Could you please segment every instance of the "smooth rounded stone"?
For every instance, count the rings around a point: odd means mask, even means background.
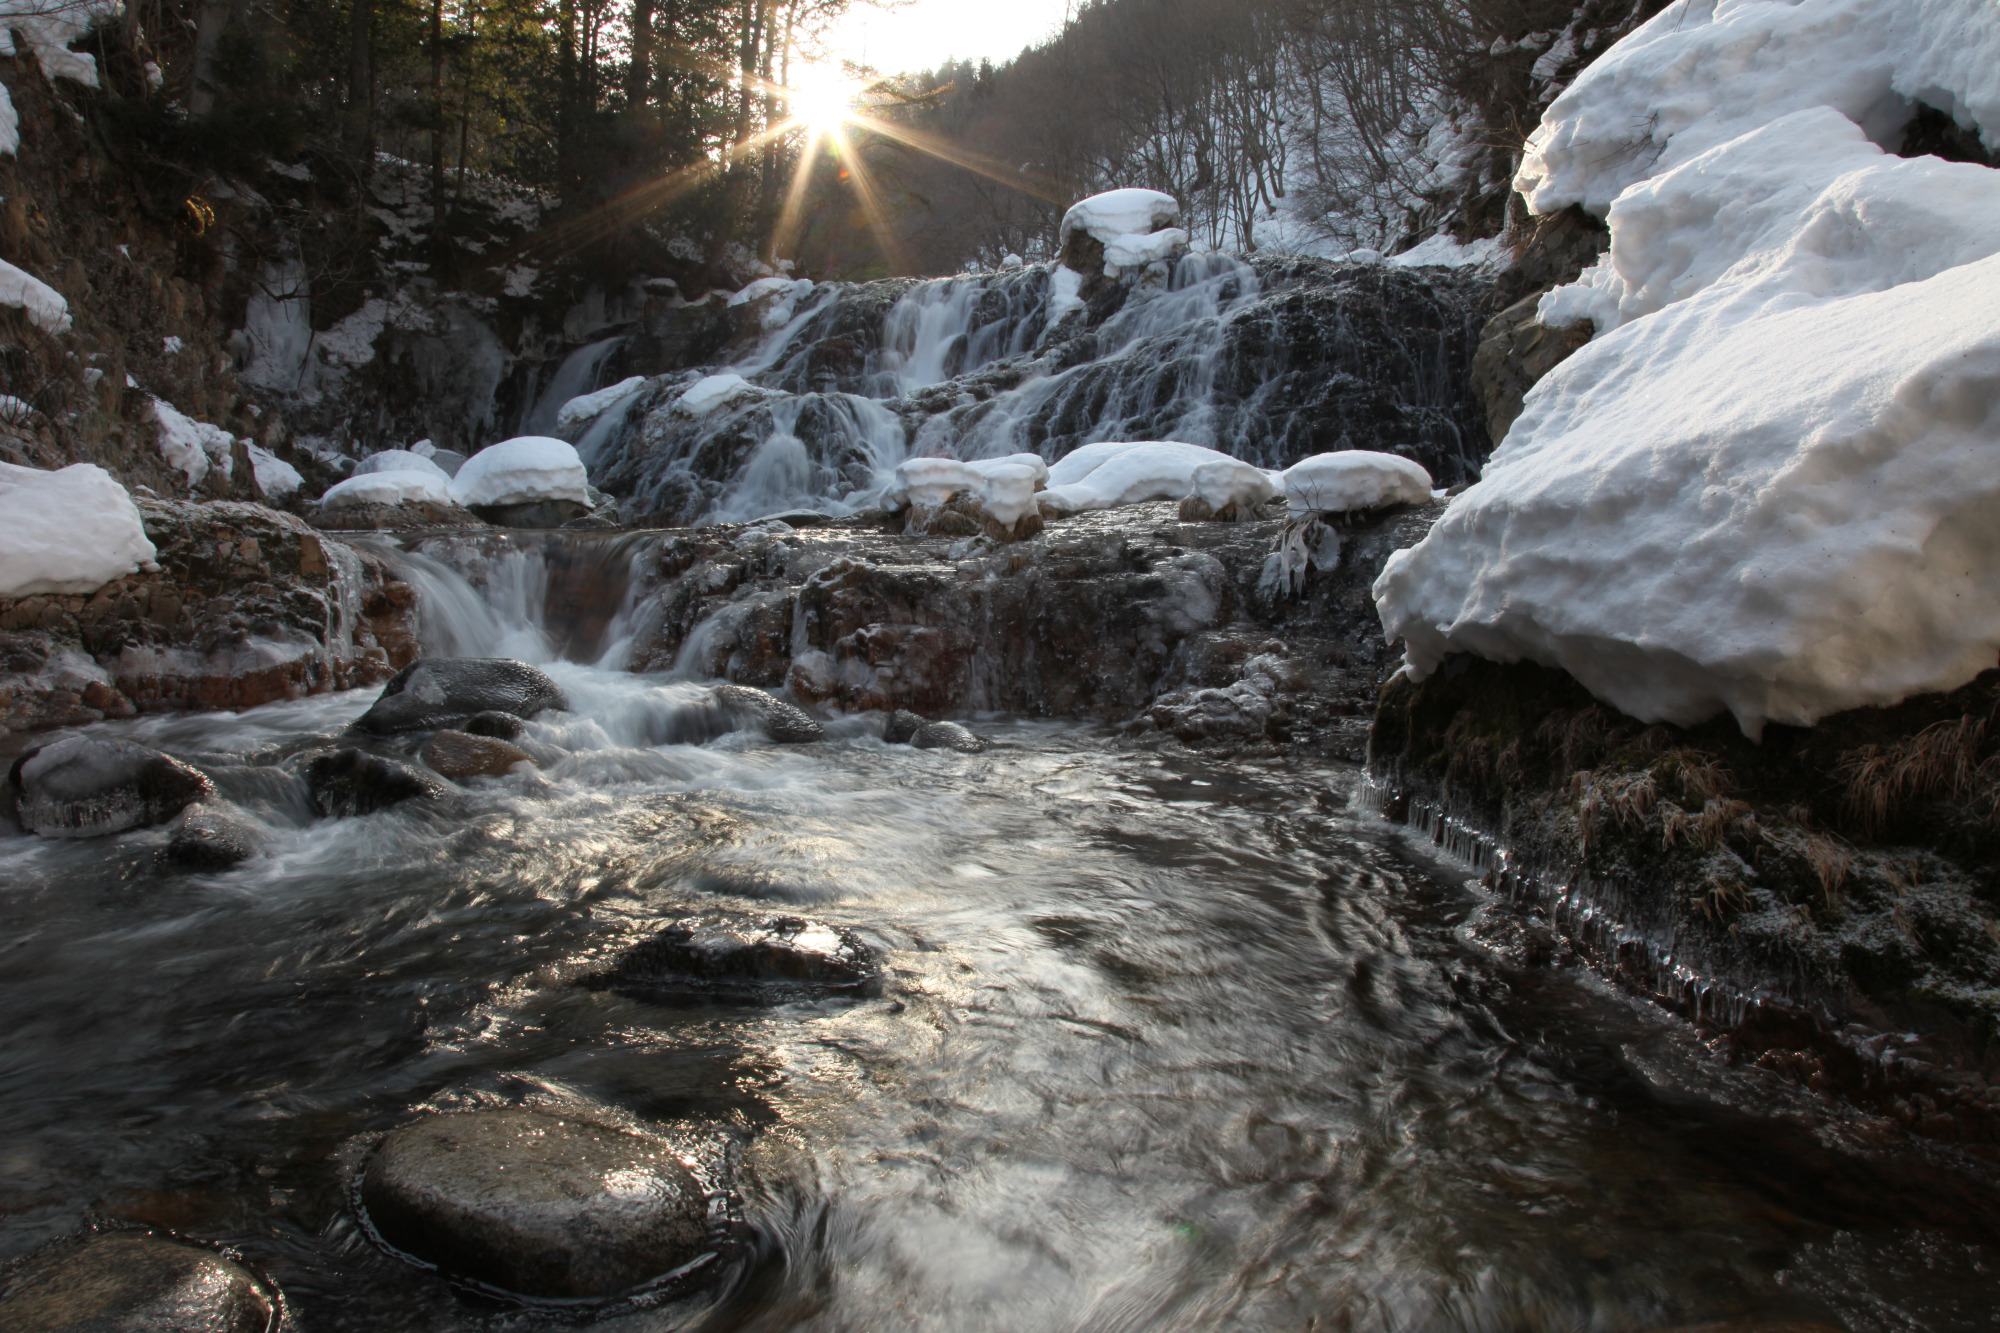
[[[558,686],[540,669],[512,659],[449,659],[414,662],[388,681],[376,703],[354,725],[358,730],[383,734],[457,727],[479,714],[497,712],[528,720],[547,710],[567,710],[568,701]]]
[[[352,748],[347,748],[315,755],[306,765],[305,776],[312,802],[324,816],[349,817],[376,812],[411,799],[435,799],[446,793],[444,785],[415,767]]]
[[[465,722],[461,729],[467,734],[509,741],[517,740],[527,729],[523,720],[509,713],[488,710],[474,715]]]
[[[166,855],[169,861],[180,868],[197,871],[224,870],[248,860],[258,852],[263,841],[257,830],[246,822],[214,807],[196,804],[186,809],[169,842]]]
[[[13,763],[8,776],[19,822],[26,830],[48,838],[82,838],[103,836],[164,823],[187,806],[214,795],[213,783],[196,769],[163,753],[127,741],[73,734],[28,752]]]
[[[457,781],[479,776],[503,777],[519,763],[533,763],[532,757],[525,751],[503,740],[444,729],[434,734],[421,751],[422,761],[441,776]]]
[[[906,745],[911,743],[919,732],[930,723],[920,715],[906,709],[897,709],[892,712],[885,728],[884,739],[888,744]]]
[[[869,990],[879,982],[879,966],[873,951],[850,931],[805,918],[784,916],[760,919],[750,917],[694,918],[676,923],[627,951],[610,970],[584,980],[591,989],[611,989],[646,1000],[713,996],[775,1000],[810,994]]]
[[[732,685],[716,687],[715,695],[718,703],[728,712],[761,728],[773,741],[783,744],[800,744],[822,740],[826,734],[823,725],[805,711],[754,688]]]
[[[386,1244],[452,1274],[524,1296],[548,1298],[605,1298],[619,1295],[695,1260],[709,1248],[708,1205],[703,1187],[664,1143],[623,1130],[553,1113],[508,1109],[434,1116],[391,1134],[378,1146],[363,1176],[362,1199],[369,1221]]]
[[[254,1273],[218,1253],[199,1247],[139,1233],[104,1233],[76,1243],[61,1243],[19,1266],[0,1301],[0,1328],[10,1333],[266,1333],[279,1306],[272,1292]]]
[[[989,742],[957,723],[945,721],[928,723],[915,734],[911,743],[918,749],[949,749],[965,753],[980,753],[989,748]]]

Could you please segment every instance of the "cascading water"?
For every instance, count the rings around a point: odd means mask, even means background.
[[[555,433],[561,408],[572,399],[589,393],[600,387],[604,367],[624,339],[615,337],[598,341],[575,349],[560,363],[548,382],[534,398],[521,423],[519,434],[549,436]]]

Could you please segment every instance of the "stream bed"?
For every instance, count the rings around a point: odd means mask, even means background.
[[[1463,870],[1350,804],[1359,769],[1136,749],[1098,727],[1022,722],[981,724],[1001,744],[979,756],[884,745],[877,718],[837,720],[822,744],[782,748],[743,732],[698,745],[657,743],[701,685],[551,662],[575,709],[530,724],[541,772],[477,781],[447,803],[316,822],[286,757],[334,736],[374,699],[370,690],[221,716],[156,718],[101,726],[194,761],[268,830],[265,854],[224,874],[168,872],[162,830],[73,843],[0,836],[0,1261],[101,1218],[139,1222],[233,1247],[283,1289],[297,1330],[521,1330],[574,1324],[577,1312],[517,1307],[467,1292],[379,1250],[358,1225],[344,1183],[356,1146],[429,1110],[554,1098],[601,1105],[636,1123],[690,1128],[731,1146],[747,1243],[698,1298],[598,1314],[606,1329],[1666,1329],[1726,1321],[1800,1320],[1859,1332],[1990,1329],[2000,1219],[1987,1166],[1903,1139],[1759,1071],[1727,1068],[1686,1026],[1574,970],[1516,968],[1477,941],[1486,901]],[[577,974],[675,919],[719,909],[805,914],[856,932],[883,956],[881,995],[786,1004],[662,1006],[572,984]]]

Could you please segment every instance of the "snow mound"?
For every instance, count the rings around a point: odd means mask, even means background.
[[[66,299],[52,288],[4,260],[0,260],[0,304],[22,309],[32,324],[50,334],[66,334],[71,324]],[[11,104],[0,117],[0,132],[6,128],[6,116],[11,114]],[[0,98],[4,98],[4,88],[0,88]]]
[[[1406,641],[1410,674],[1421,680],[1454,651],[1562,667],[1600,697],[1642,720],[1696,723],[1728,710],[1753,738],[1770,721],[1807,725],[1836,712],[1959,687],[1995,663],[2000,641],[2000,476],[1992,466],[2000,397],[2000,171],[1884,153],[1915,97],[2000,134],[2000,26],[1991,0],[1808,0],[1797,3],[1678,3],[1609,52],[1553,104],[1518,181],[1539,211],[1579,202],[1609,214],[1613,247],[1597,268],[1542,301],[1546,321],[1593,320],[1601,333],[1538,385],[1479,483],[1458,498],[1423,542],[1392,557],[1374,588],[1386,634]]]
[[[559,409],[556,421],[557,431],[568,431],[589,423],[633,396],[646,386],[647,380],[642,376],[634,376],[607,388],[571,399]]]
[[[527,436],[495,444],[470,457],[451,482],[451,498],[465,507],[529,504],[541,501],[569,501],[589,505],[587,472],[575,448],[565,441],[548,437]]]
[[[282,500],[296,493],[303,485],[303,477],[292,465],[278,458],[273,452],[253,444],[246,447],[252,466],[254,478],[261,494],[271,500]]]
[[[322,508],[333,510],[370,505],[393,505],[409,503],[451,504],[453,499],[448,481],[432,474],[411,470],[377,472],[353,476],[328,489],[321,499]]]
[[[1424,504],[1432,498],[1432,477],[1419,463],[1396,455],[1362,450],[1350,450],[1311,456],[1283,472],[1280,477],[1290,513],[1301,516],[1311,513],[1337,513],[1375,509],[1398,504]]]
[[[114,580],[142,569],[155,569],[156,550],[145,533],[141,516],[132,498],[108,472],[93,464],[77,464],[52,472],[0,463],[0,597],[14,598],[34,594],[89,594]]]
[[[935,508],[959,493],[970,494],[988,514],[1004,527],[1011,529],[1026,515],[1037,510],[1037,493],[1051,475],[1047,464],[1035,454],[1018,454],[996,459],[967,462],[952,459],[927,457],[907,460],[896,468],[893,483],[883,499],[886,506],[896,510],[908,506]]]
[[[1038,499],[1059,513],[1072,514],[1158,500],[1181,500],[1197,495],[1218,512],[1233,505],[1254,508],[1276,497],[1279,488],[1269,473],[1214,450],[1179,442],[1125,442],[1087,445],[1072,452],[1050,469],[1050,485]]]
[[[435,448],[431,455],[421,454],[411,450],[383,450],[360,460],[354,468],[354,477],[396,472],[413,472],[432,477],[442,483],[448,483],[453,475],[434,460]]]
[[[225,478],[232,474],[234,437],[226,429],[185,416],[165,400],[154,398],[151,411],[156,425],[158,448],[168,463],[183,472],[191,488],[200,484],[213,467]]]
[[[683,415],[697,418],[706,416],[740,398],[758,391],[745,378],[733,373],[723,373],[705,377],[694,384],[675,401],[672,410]]]
[[[1111,191],[1084,200],[1071,207],[1061,223],[1059,245],[1066,248],[1073,232],[1081,229],[1108,246],[1123,237],[1149,234],[1178,227],[1181,221],[1180,205],[1173,196],[1154,190],[1130,188]]]

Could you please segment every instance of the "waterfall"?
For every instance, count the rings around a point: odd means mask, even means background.
[[[622,342],[622,338],[614,337],[586,345],[573,351],[564,359],[523,417],[520,434],[553,436],[561,408],[572,399],[601,388],[600,378],[603,367]]]

